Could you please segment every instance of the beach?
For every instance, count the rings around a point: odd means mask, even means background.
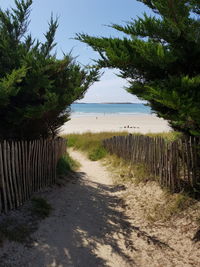
[[[148,114],[142,114],[138,115],[134,114],[130,115],[106,114],[100,114],[98,115],[91,115],[71,116],[71,120],[64,124],[60,130],[60,134],[78,133],[82,133],[90,131],[91,132],[98,132],[107,131],[112,132],[127,131],[130,133],[134,133],[139,132],[144,134],[149,133],[168,132],[172,129],[168,126],[168,122],[154,115]]]

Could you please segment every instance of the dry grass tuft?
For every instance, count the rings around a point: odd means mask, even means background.
[[[131,163],[124,160],[125,159],[120,158],[115,155],[107,155],[104,161],[104,164],[108,169],[110,171],[114,174],[113,176],[114,182],[118,184],[130,182],[136,184],[136,185],[142,182],[144,183],[146,182],[154,179],[148,171],[143,164],[131,164]]]
[[[162,201],[160,202],[155,203],[150,207],[146,213],[146,217],[148,221],[154,223],[152,222],[160,221],[164,222],[175,216],[177,216],[182,212],[186,210],[190,207],[196,203],[196,201],[190,197],[190,196],[185,193],[172,194],[168,192],[164,192]]]

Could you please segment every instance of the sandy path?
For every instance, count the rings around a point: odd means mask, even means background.
[[[52,205],[54,209],[50,217],[40,223],[40,227],[33,235],[34,242],[32,248],[16,243],[7,243],[3,249],[7,256],[5,263],[0,262],[0,266],[31,267],[45,267],[49,266],[54,267],[97,267],[112,266],[119,267],[133,266],[133,262],[126,253],[126,250],[121,239],[127,235],[127,230],[123,231],[129,224],[124,214],[117,207],[121,205],[121,201],[114,191],[121,189],[112,185],[112,181],[108,173],[99,162],[91,162],[78,152],[72,151],[70,154],[82,164],[81,168],[74,180],[66,185],[42,194]]]
[[[35,241],[28,247],[19,243],[7,242],[0,250],[0,267],[112,267],[130,267],[134,266],[145,267],[180,267],[199,266],[200,248],[200,244],[192,242],[192,238],[195,228],[193,224],[189,223],[186,215],[178,220],[172,226],[170,223],[151,226],[145,221],[144,209],[152,200],[152,194],[160,198],[162,191],[157,185],[152,186],[117,186],[112,183],[111,175],[100,162],[93,162],[89,160],[82,154],[76,151],[70,151],[71,156],[80,162],[82,166],[79,171],[70,180],[65,186],[55,187],[49,191],[44,192],[40,195],[46,198],[53,208],[52,214],[45,220],[41,221],[39,228],[32,236]],[[188,226],[187,232],[185,234],[185,226]]]

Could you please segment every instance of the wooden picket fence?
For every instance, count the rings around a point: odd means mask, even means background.
[[[50,185],[56,184],[56,168],[58,160],[66,152],[66,140],[60,138],[52,140],[46,140],[22,141],[6,141],[0,142],[0,213],[17,208],[30,198],[33,193],[41,190]]]
[[[103,142],[104,146],[111,154],[115,154],[132,163],[133,164],[143,164],[151,175],[154,176],[161,186],[169,188],[173,192],[178,192],[186,187],[188,188],[199,189],[200,183],[200,138],[181,139],[173,142],[168,142],[159,136],[154,138],[141,135],[129,135],[127,136],[116,136]]]

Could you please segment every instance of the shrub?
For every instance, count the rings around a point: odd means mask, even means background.
[[[55,40],[55,36],[58,25],[57,19],[50,18],[49,28],[44,36],[45,40],[43,43],[33,38],[28,31],[29,17],[32,0],[15,0],[16,8],[4,11],[0,9],[0,101],[0,118],[1,122],[0,133],[0,139],[31,139],[53,137],[57,134],[58,130],[65,122],[69,120],[70,106],[74,101],[83,97],[85,92],[93,82],[98,80],[98,71],[94,69],[84,68],[80,66],[70,54],[65,54],[62,59],[57,59],[53,51],[56,45]]]
[[[95,161],[99,160],[105,157],[107,154],[108,152],[102,147],[100,146],[92,150],[89,154],[89,156],[88,154],[90,160]]]
[[[67,153],[59,159],[57,166],[57,175],[59,176],[63,176],[67,175],[69,171],[74,171],[80,167],[80,163],[73,159],[74,158],[69,157],[71,156]]]
[[[32,214],[38,217],[39,218],[43,219],[49,216],[52,209],[51,205],[43,198],[39,197],[34,197],[31,199],[32,205],[31,210]]]

